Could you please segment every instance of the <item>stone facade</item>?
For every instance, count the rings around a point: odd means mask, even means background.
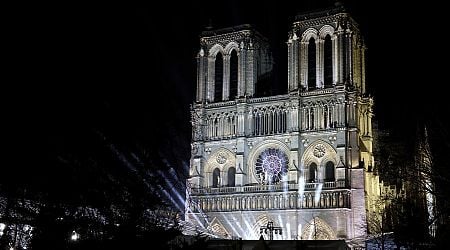
[[[372,132],[371,122],[373,99],[366,94],[365,71],[365,46],[356,23],[341,7],[336,9],[297,16],[287,42],[288,52],[288,94],[259,97],[255,95],[259,80],[272,71],[272,60],[266,39],[248,25],[203,32],[200,40],[201,48],[197,56],[198,72],[196,101],[192,106],[192,153],[186,201],[186,221],[206,230],[217,237],[226,238],[259,239],[260,227],[273,220],[275,226],[283,227],[283,233],[274,239],[362,239],[366,234],[366,212],[371,209],[379,193],[378,177],[373,175]]]

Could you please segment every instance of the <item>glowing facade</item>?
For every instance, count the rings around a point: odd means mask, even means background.
[[[288,94],[258,97],[258,87],[272,71],[272,60],[266,39],[248,25],[203,32],[200,41],[201,47],[197,58],[198,72],[196,102],[192,105],[192,124],[193,128],[192,153],[186,205],[186,220],[222,238],[259,239],[259,229],[270,221],[283,229],[282,235],[275,235],[274,239],[343,239],[352,240],[363,239],[366,234],[366,210],[370,210],[379,192],[378,179],[371,171],[374,165],[372,153],[372,132],[371,121],[373,100],[366,94],[365,73],[365,47],[357,25],[344,9],[340,8],[297,16],[287,42],[288,52]]]

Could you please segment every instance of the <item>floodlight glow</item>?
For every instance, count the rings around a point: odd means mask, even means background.
[[[81,236],[77,233],[75,232],[77,231],[73,231],[71,235],[71,240],[73,241],[77,241],[80,237]]]

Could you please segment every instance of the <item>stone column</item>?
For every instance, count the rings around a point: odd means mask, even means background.
[[[237,107],[237,136],[244,136],[245,134],[245,129],[247,125],[245,124],[246,108],[245,104],[241,104],[240,102]]]
[[[214,86],[215,78],[214,80],[215,74],[215,57],[210,57],[212,56],[208,57],[208,68],[207,72],[208,77],[207,90],[207,95],[206,97],[209,102],[213,102],[214,100]]]
[[[353,80],[355,85],[358,89],[358,92],[361,93],[361,62],[360,57],[361,59],[361,52],[360,54],[361,48],[361,47],[357,40],[356,41],[356,36],[353,36],[353,42],[354,46],[353,53]]]
[[[333,81],[333,85],[335,85],[338,80],[338,46],[337,37],[338,36],[334,35],[332,37],[332,61]]]
[[[252,96],[254,95],[256,79],[255,75],[255,71],[254,52],[253,47],[250,43],[247,53],[247,59],[245,67],[246,69],[246,91],[247,95]]]
[[[337,32],[337,39],[336,46],[337,52],[336,50],[337,60],[336,59],[337,67],[337,72],[336,70],[337,78],[337,82],[339,83],[343,83],[344,81],[344,43],[343,34],[344,32],[341,26],[339,26]]]
[[[322,74],[321,68],[322,70],[321,57],[321,50],[322,52],[321,46],[322,48],[321,43],[322,45],[320,38],[316,38],[318,39],[315,39],[316,49],[316,88],[321,88],[322,86]]]
[[[244,96],[246,93],[246,81],[245,83],[246,75],[246,69],[245,71],[246,66],[247,52],[244,48],[243,42],[242,41],[240,52],[238,56],[238,96]]]
[[[307,130],[311,130],[311,126],[312,124],[311,121],[312,121],[311,117],[312,119],[311,114],[311,107],[308,106],[307,110],[308,122],[307,126]]]
[[[223,56],[223,85],[222,96],[222,100],[229,100],[230,96],[229,98],[230,82],[230,56],[231,55],[227,54]]]
[[[323,40],[320,38],[318,38],[316,42],[316,77],[316,84],[317,88],[323,88],[324,86],[324,40]]]
[[[342,114],[343,112],[342,105],[339,101],[339,103],[337,103],[337,123],[339,126],[342,125]]]
[[[300,83],[303,88],[306,88],[307,86],[308,72],[307,62],[308,54],[308,42],[304,42],[304,41],[300,43]]]
[[[319,117],[320,118],[319,106],[317,103],[314,107],[315,121],[315,125],[314,129],[317,130],[319,130],[320,126],[320,121]]]
[[[302,125],[301,130],[305,130],[306,128],[306,122],[305,124],[306,118],[306,110],[304,106],[302,109],[302,119],[301,123]]]
[[[293,73],[292,71],[293,77],[293,90],[298,89],[299,81],[299,44],[297,40],[297,38],[294,33],[293,48],[293,56],[292,60],[293,66]]]
[[[197,92],[196,101],[199,102],[203,102],[205,99],[205,77],[207,74],[205,66],[206,62],[203,49],[202,48],[197,56]]]
[[[254,130],[255,130],[254,126],[254,122],[253,117],[252,110],[250,107],[249,110],[246,112],[247,116],[245,120],[246,120],[246,125],[244,127],[245,135],[249,135],[249,136],[254,134]]]
[[[350,121],[351,126],[355,127],[356,125],[357,114],[355,113],[357,112],[356,107],[356,101],[352,100],[351,103],[351,123]]]
[[[287,43],[288,51],[288,92],[294,90],[294,86],[293,73],[294,69],[293,66],[293,43],[291,39],[289,39]]]
[[[292,109],[292,131],[299,131],[299,115],[298,117],[299,112],[298,108],[298,104],[294,103]]]
[[[366,85],[365,70],[366,64],[365,57],[365,53],[367,48],[366,48],[364,44],[361,49],[361,85],[363,95],[365,92],[366,94]]]
[[[321,105],[319,107],[319,112],[320,118],[319,116],[320,125],[320,129],[324,129],[326,127],[326,123],[325,123],[326,121],[324,119],[325,115],[324,114],[325,110],[325,106]]]
[[[352,40],[353,34],[351,30],[347,29],[346,36],[346,41],[347,55],[347,59],[346,64],[347,68],[346,72],[348,79],[350,85],[353,85],[353,42]]]

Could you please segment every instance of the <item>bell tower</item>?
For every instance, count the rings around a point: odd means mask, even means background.
[[[249,25],[241,25],[234,27],[216,30],[203,31],[200,40],[201,47],[197,57],[197,66],[198,72],[196,100],[197,103],[207,102],[209,103],[227,101],[246,96],[251,97],[256,94],[256,83],[268,77],[272,70],[272,59],[266,38],[261,35]]]
[[[365,66],[365,54],[366,48],[357,23],[350,16],[343,7],[335,8],[343,12],[331,16],[329,11],[310,13],[297,16],[292,29],[289,35],[288,46],[288,87],[289,91],[322,89],[332,87],[338,84],[345,84],[349,87],[355,90],[360,94],[366,94]]]

